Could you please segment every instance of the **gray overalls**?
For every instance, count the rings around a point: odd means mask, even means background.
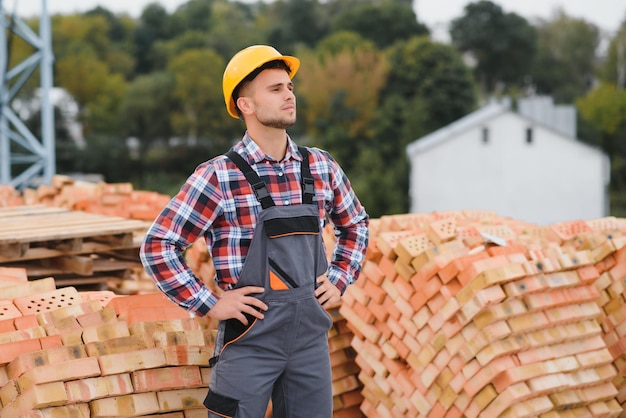
[[[265,184],[240,155],[231,150],[227,155],[245,175],[262,207],[246,259],[236,286],[262,286],[266,291],[258,297],[269,306],[262,321],[248,315],[249,327],[234,319],[219,322],[214,356],[211,360],[212,373],[209,392],[204,402],[211,417],[264,418],[270,396],[274,417],[295,418],[330,418],[332,414],[332,398],[331,375],[327,332],[333,324],[330,317],[314,296],[316,278],[327,271],[327,261],[321,236],[317,202],[314,201],[314,183],[310,173],[307,148],[298,147],[304,156],[301,171],[302,205],[275,206]]]

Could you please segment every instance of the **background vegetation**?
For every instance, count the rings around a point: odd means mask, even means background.
[[[55,85],[66,89],[78,104],[77,120],[82,126],[84,145],[73,142],[63,112],[57,111],[57,171],[102,173],[108,182],[131,181],[136,188],[173,194],[197,164],[224,151],[243,134],[244,124],[226,115],[221,90],[221,77],[227,61],[236,51],[248,45],[266,43],[301,58],[302,66],[296,81],[300,118],[290,133],[299,143],[327,148],[343,166],[372,217],[408,211],[408,162],[404,151],[408,143],[471,112],[491,96],[509,95],[515,98],[531,94],[551,94],[558,103],[575,103],[579,110],[579,139],[603,148],[612,160],[613,215],[626,215],[626,23],[616,33],[606,34],[589,22],[557,12],[550,20],[530,21],[489,1],[471,2],[450,26],[451,44],[434,41],[407,0],[275,0],[270,3],[221,0],[190,0],[170,14],[158,2],[148,5],[137,19],[99,7],[83,14],[55,15],[52,19]],[[33,52],[30,46],[18,38],[12,38],[10,59],[13,64]],[[26,103],[36,92],[34,81],[19,92]],[[33,112],[30,123],[36,131],[39,116]],[[37,29],[37,18],[28,22]]]

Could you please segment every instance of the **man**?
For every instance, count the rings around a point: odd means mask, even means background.
[[[301,64],[296,57],[282,55],[271,46],[255,45],[238,52],[229,62],[222,77],[226,110],[233,117],[242,119],[247,127],[244,136],[228,153],[201,164],[163,210],[147,233],[141,249],[141,261],[157,285],[171,300],[197,315],[206,315],[219,321],[210,387],[205,403],[211,417],[263,418],[271,398],[274,417],[332,417],[332,388],[327,333],[333,322],[323,307],[338,303],[347,286],[358,278],[368,243],[368,216],[355,195],[343,171],[328,153],[320,149],[297,147],[285,130],[296,122],[296,101],[292,79]],[[216,282],[224,292],[217,296],[194,275],[184,260],[184,250],[200,237],[206,239],[216,270]],[[331,257],[326,254],[321,232],[328,219],[334,225],[336,240]]]

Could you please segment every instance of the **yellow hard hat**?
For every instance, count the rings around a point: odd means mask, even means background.
[[[233,56],[227,65],[223,77],[223,88],[224,98],[227,110],[230,115],[235,118],[239,118],[236,105],[232,97],[235,88],[251,73],[256,69],[268,62],[276,60],[283,60],[291,70],[289,74],[290,78],[294,77],[300,65],[300,61],[297,57],[281,55],[275,48],[265,45],[253,45],[242,50]]]

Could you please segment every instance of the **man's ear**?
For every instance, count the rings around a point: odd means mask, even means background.
[[[236,103],[238,107],[242,114],[251,114],[253,111],[252,99],[248,98],[249,97],[239,96]]]

